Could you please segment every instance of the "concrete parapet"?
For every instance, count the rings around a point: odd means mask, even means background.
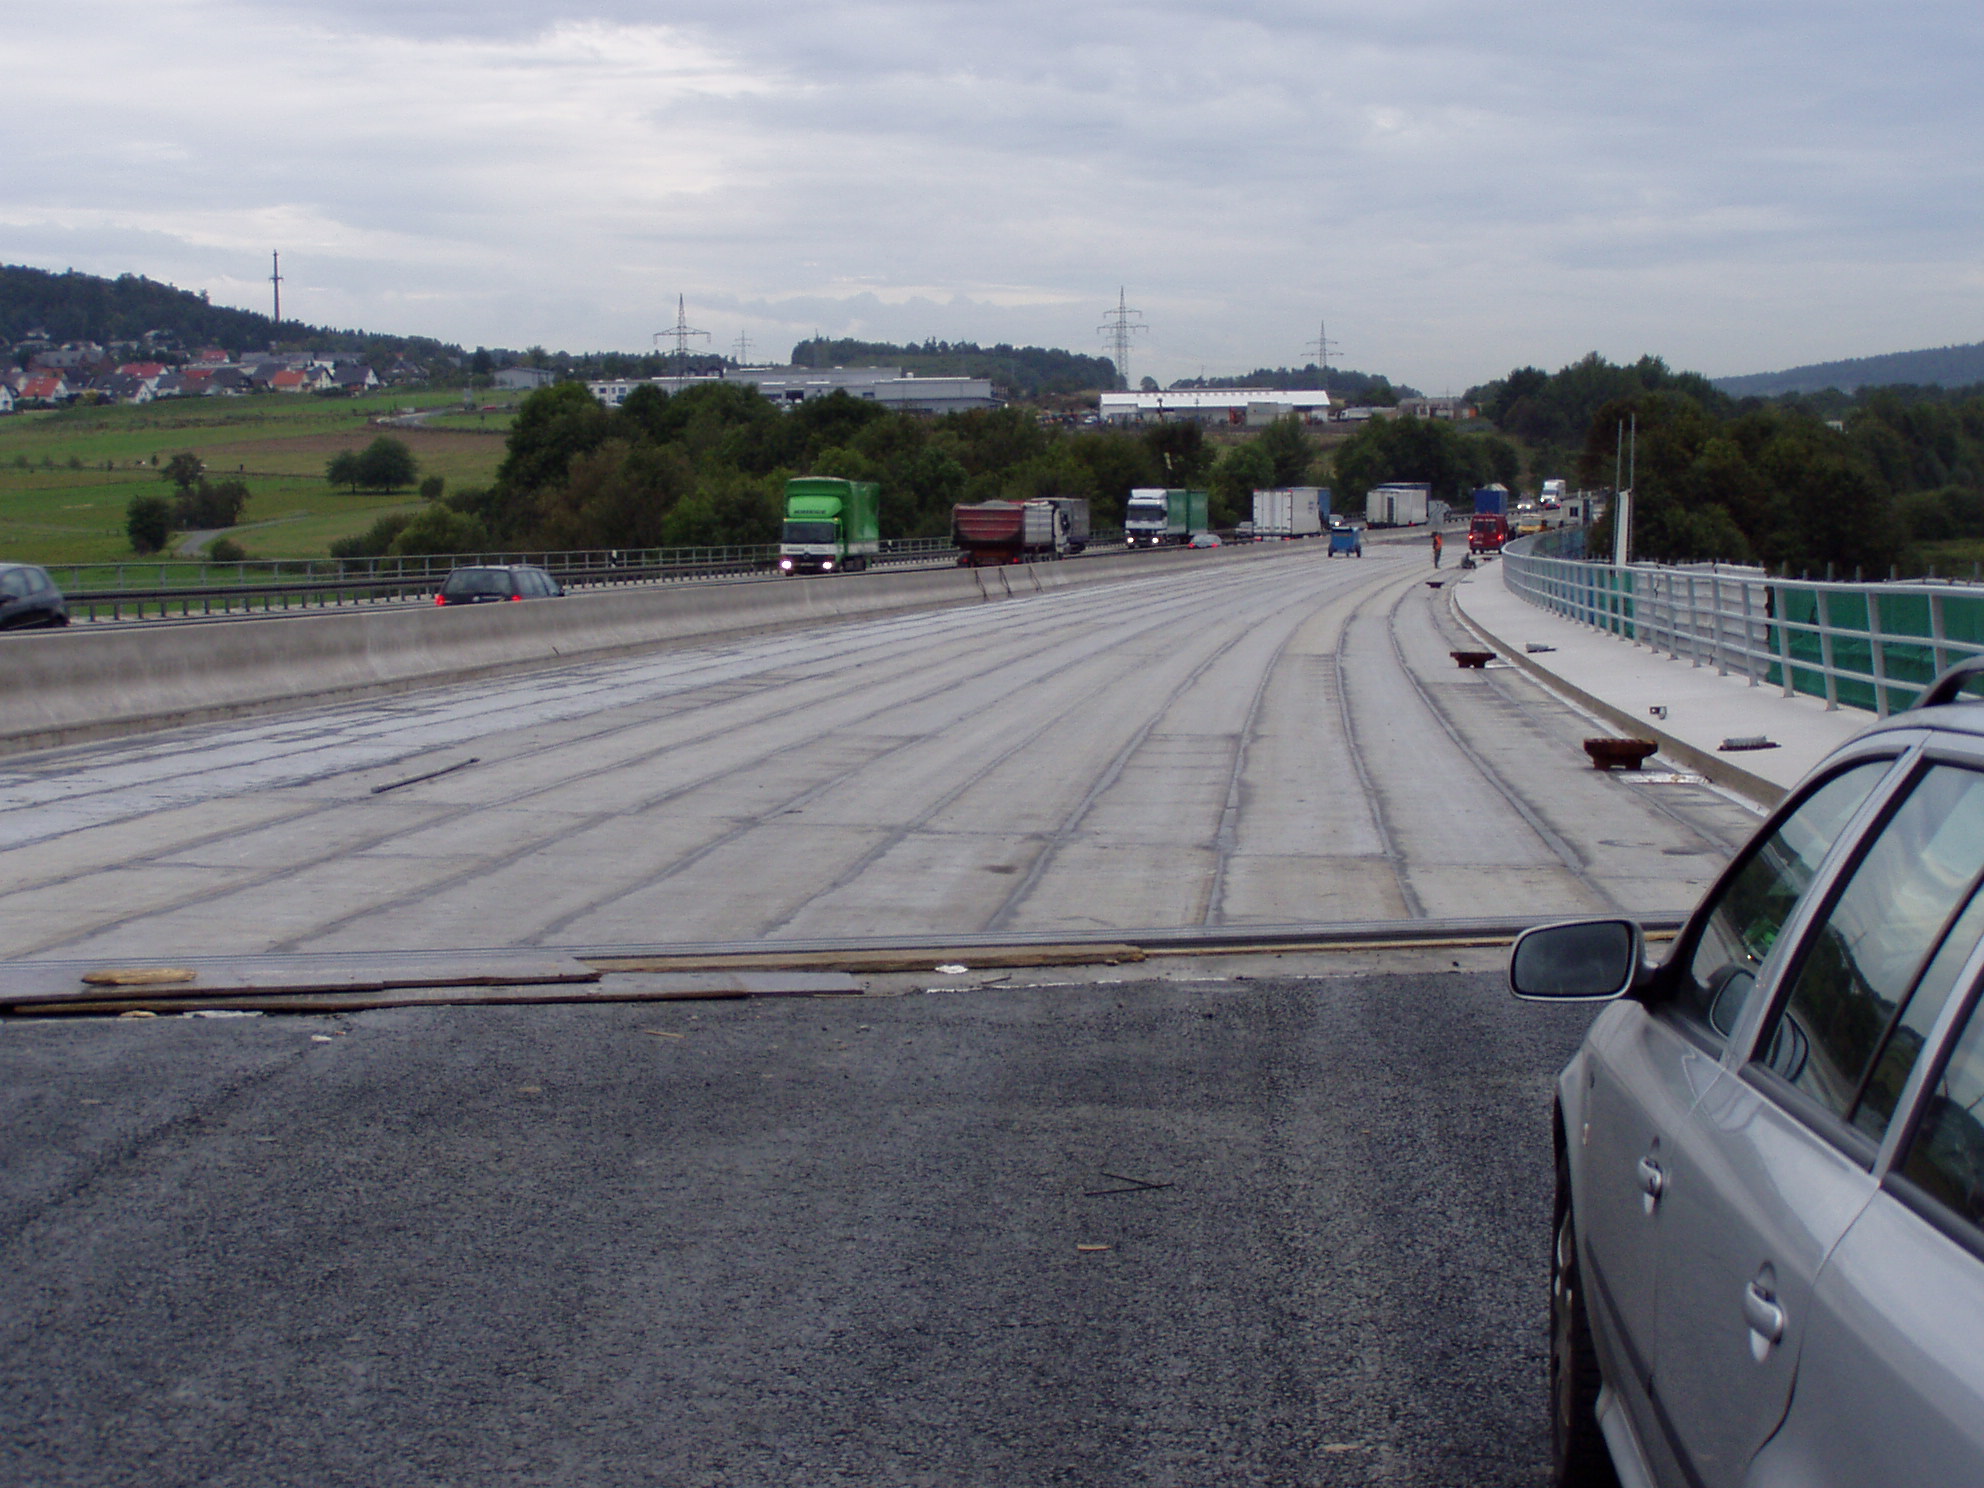
[[[561,600],[445,607],[422,605],[209,621],[169,622],[8,635],[0,643],[0,753],[11,753],[186,724],[640,651],[727,634],[839,622],[895,612],[1001,600],[1073,585],[1148,576],[1174,553],[1123,554],[1001,569],[924,569],[800,579],[756,579],[574,594]]]

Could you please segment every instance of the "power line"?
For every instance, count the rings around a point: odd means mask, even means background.
[[[1129,350],[1133,333],[1148,333],[1148,326],[1135,323],[1133,318],[1141,319],[1142,311],[1127,307],[1123,288],[1119,285],[1119,304],[1105,313],[1104,324],[1097,328],[1098,333],[1107,337],[1113,349],[1113,359],[1117,374],[1125,391],[1130,388]]]
[[[687,323],[684,297],[678,294],[678,317],[675,326],[667,330],[653,333],[656,343],[665,337],[675,340],[674,360],[677,378],[687,376],[688,346],[691,337],[709,338],[709,332],[692,328]]]

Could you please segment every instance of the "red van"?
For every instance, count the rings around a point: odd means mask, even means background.
[[[1505,515],[1498,513],[1477,513],[1471,520],[1468,538],[1469,553],[1499,552],[1511,535]]]

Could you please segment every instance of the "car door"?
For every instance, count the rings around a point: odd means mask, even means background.
[[[1583,1113],[1576,1130],[1567,1131],[1588,1290],[1598,1320],[1597,1337],[1609,1354],[1607,1377],[1636,1386],[1626,1394],[1642,1441],[1662,1440],[1649,1393],[1655,1367],[1661,1249],[1664,1243],[1668,1142],[1721,1073],[1725,1045],[1743,1010],[1748,989],[1778,943],[1779,934],[1836,843],[1894,766],[1891,754],[1850,763],[1815,783],[1735,863],[1695,916],[1663,975],[1668,985],[1645,1005],[1623,1004],[1596,1032],[1583,1068]]]
[[[1848,861],[1820,885],[1825,900],[1789,928],[1798,941],[1769,971],[1770,1003],[1740,1065],[1730,1063],[1666,1144],[1653,1394],[1661,1429],[1692,1480],[1712,1488],[1736,1484],[1786,1413],[1819,1269],[1877,1192],[1874,1164],[1923,1042],[1907,1034],[1912,1020],[1935,1019],[1950,987],[1936,971],[1939,951],[1984,874],[1984,772],[1933,761],[1919,766],[1873,822],[1859,822]]]
[[[1819,1274],[1789,1415],[1752,1468],[1751,1482],[1771,1488],[1851,1488],[1874,1483],[1908,1484],[1910,1488],[1971,1488],[1984,1480],[1984,1000],[1980,1000],[1979,938],[1984,932],[1984,895],[1973,895],[1972,908],[1946,945],[1971,952],[1969,1004],[1931,1040],[1951,1052],[1920,1084],[1916,1118],[1884,1174],[1881,1188],[1858,1217]]]

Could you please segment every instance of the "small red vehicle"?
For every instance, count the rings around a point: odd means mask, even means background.
[[[1511,536],[1506,517],[1499,513],[1477,513],[1471,520],[1468,538],[1469,553],[1498,553]]]

